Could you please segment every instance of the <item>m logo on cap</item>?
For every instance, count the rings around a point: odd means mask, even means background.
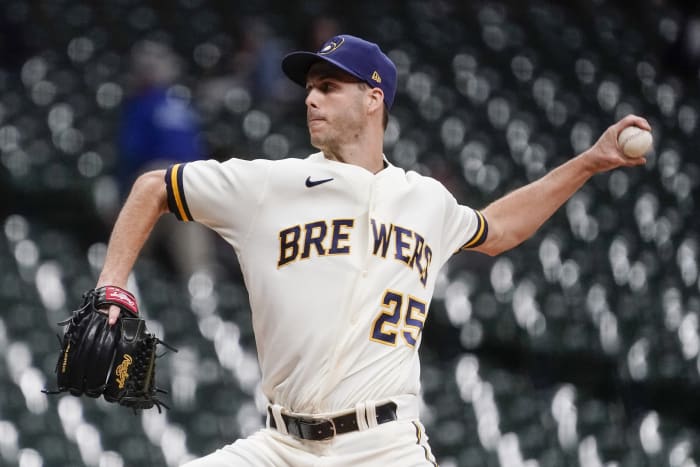
[[[371,78],[372,80],[378,83],[381,83],[382,81],[381,77],[377,71],[373,71]]]
[[[329,41],[319,50],[318,54],[327,54],[332,52],[342,45],[344,41],[344,37],[337,37]]]

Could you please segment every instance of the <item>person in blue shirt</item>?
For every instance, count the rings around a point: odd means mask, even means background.
[[[165,45],[149,41],[144,41],[136,45],[132,52],[130,68],[130,81],[131,91],[124,103],[120,122],[119,143],[120,158],[118,172],[122,194],[132,185],[137,176],[146,171],[166,167],[173,163],[196,160],[204,157],[204,149],[200,139],[200,128],[198,118],[194,109],[190,104],[185,87],[176,85],[176,81],[180,73],[179,58]]]
[[[116,172],[121,198],[125,199],[138,176],[151,170],[162,169],[174,164],[207,158],[200,136],[201,132],[199,119],[196,110],[190,102],[187,88],[178,84],[181,66],[178,56],[166,45],[151,41],[142,41],[133,47],[130,59],[129,80],[129,93],[123,104],[118,137],[119,160]],[[163,247],[167,266],[172,267],[182,280],[186,280],[198,271],[211,271],[215,265],[214,240],[211,232],[195,224],[173,232],[172,225],[166,224],[154,230],[154,241],[150,243],[151,250],[156,253]]]

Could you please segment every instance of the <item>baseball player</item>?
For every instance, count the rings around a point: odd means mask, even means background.
[[[459,250],[476,250],[493,256],[514,247],[529,237],[592,175],[618,167],[643,164],[645,159],[626,159],[617,145],[617,132],[630,125],[651,129],[644,119],[629,115],[607,129],[593,147],[531,183],[478,210],[460,204],[438,181],[392,165],[383,154],[383,134],[396,91],[397,69],[377,45],[347,34],[329,39],[318,52],[294,52],[285,57],[281,66],[288,77],[306,88],[306,112],[311,143],[318,151],[304,159],[201,161],[179,164],[140,176],[115,223],[99,285],[123,286],[146,238],[159,216],[169,211],[183,222],[199,222],[215,230],[232,246],[240,262],[250,300],[264,393],[268,400],[266,428],[190,463],[186,467],[270,466],[437,466],[418,412],[420,377],[418,351],[438,271]],[[117,310],[111,310],[110,321],[115,323]]]

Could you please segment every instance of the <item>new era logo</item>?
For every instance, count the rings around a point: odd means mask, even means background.
[[[376,82],[381,84],[382,80],[378,72],[376,71],[374,71],[371,76],[371,79]]]

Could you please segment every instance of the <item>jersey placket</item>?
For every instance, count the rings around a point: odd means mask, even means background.
[[[368,268],[371,256],[370,249],[370,240],[372,236],[372,232],[371,219],[375,216],[379,187],[380,176],[375,176],[370,185],[370,190],[366,218],[365,216],[366,227],[364,239],[365,247],[363,253],[362,266],[360,272],[360,278],[357,283],[360,290],[352,295],[356,297],[361,296],[362,292],[367,293],[373,293],[374,291],[368,289],[366,282],[369,274]],[[354,307],[351,311],[351,324],[355,324],[361,311]]]
[[[360,239],[359,243],[355,244],[356,254],[362,255],[359,268],[344,313],[343,320],[351,329],[363,323],[358,323],[358,319],[364,312],[359,305],[366,301],[366,295],[376,292],[368,287],[367,280],[369,273],[368,269],[370,260],[371,219],[376,208],[378,193],[379,176],[374,176],[369,183],[359,189],[366,188],[368,195],[366,203],[366,211],[363,221],[366,225],[364,231],[364,237]],[[354,329],[349,334],[345,333],[345,340],[339,336],[335,340],[336,344],[332,350],[332,356],[328,359],[329,370],[327,374],[323,393],[327,398],[332,395],[332,388],[336,386],[340,380],[343,372],[343,365],[345,349],[358,344],[357,340],[364,332]],[[340,328],[347,330],[342,324]],[[330,405],[334,405],[331,400]],[[347,339],[348,334],[351,338]]]

